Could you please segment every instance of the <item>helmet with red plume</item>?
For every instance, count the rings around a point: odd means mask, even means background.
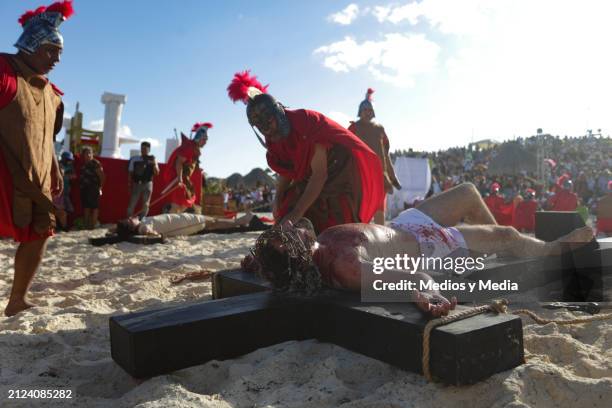
[[[372,95],[375,91],[371,88],[368,88],[367,90],[365,99],[360,103],[358,110],[358,115],[356,116],[360,117],[363,109],[371,109],[373,113],[373,117],[375,117],[373,104],[372,101]]]
[[[285,107],[273,97],[267,93],[268,85],[264,86],[258,81],[256,76],[250,74],[249,69],[235,74],[229,86],[227,87],[228,95],[234,102],[241,101],[247,105],[247,115],[249,123],[252,127],[257,127],[264,135],[269,136],[272,134],[272,122],[276,120],[276,136],[287,137],[290,131],[290,125],[287,117],[285,113]],[[256,132],[258,138],[265,148],[266,144]]]
[[[201,145],[205,144],[208,138],[207,131],[214,126],[209,122],[202,122],[204,123],[197,122],[192,126],[191,132],[194,133],[193,140],[201,144]]]
[[[42,6],[34,10],[28,11],[21,16],[18,21],[22,26],[24,31],[15,44],[15,47],[27,54],[35,53],[38,48],[44,44],[51,44],[59,47],[63,47],[63,38],[59,31],[59,26],[74,13],[72,0],[65,0],[54,3],[48,7]]]

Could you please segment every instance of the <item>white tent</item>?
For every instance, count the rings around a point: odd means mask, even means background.
[[[428,159],[424,158],[418,158],[398,157],[393,165],[396,175],[402,186],[401,190],[396,190],[387,196],[387,218],[393,218],[403,210],[406,204],[412,204],[417,199],[424,199],[430,187],[431,181],[431,171]]]

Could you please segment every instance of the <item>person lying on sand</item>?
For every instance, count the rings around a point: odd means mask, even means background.
[[[162,214],[149,217],[145,217],[141,220],[136,216],[119,221],[116,225],[110,229],[108,234],[118,234],[127,237],[135,235],[160,236],[171,237],[169,236],[190,235],[205,230],[210,231],[242,227],[251,225],[259,219],[253,214],[248,211],[245,215],[235,220],[229,219],[219,219],[204,215],[184,213],[176,214]]]
[[[589,243],[593,238],[593,230],[588,227],[580,228],[553,242],[545,242],[520,233],[512,227],[498,225],[473,184],[465,183],[425,200],[416,207],[402,212],[388,226],[354,223],[335,226],[326,230],[317,237],[310,222],[304,218],[295,223],[284,223],[261,234],[251,254],[244,259],[242,265],[244,269],[257,272],[277,288],[309,294],[314,293],[324,285],[333,288],[360,291],[362,272],[371,274],[374,257],[394,258],[398,255],[450,258],[467,255],[471,253],[509,255],[519,257],[530,257],[559,255],[565,247],[564,243]],[[422,311],[436,317],[448,314],[456,305],[456,299],[447,300],[438,291],[415,291],[412,299]],[[396,271],[385,271],[398,279],[431,280],[430,276],[422,272],[412,274]]]

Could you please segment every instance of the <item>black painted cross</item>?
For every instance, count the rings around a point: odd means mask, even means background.
[[[117,316],[110,318],[111,350],[113,359],[134,377],[148,377],[203,363],[211,360],[233,358],[280,342],[315,338],[332,343],[410,371],[421,372],[422,336],[424,327],[428,321],[411,303],[360,303],[358,295],[331,291],[315,298],[306,299],[271,292],[268,284],[255,276],[241,271],[224,271],[216,274],[213,283],[213,296],[215,300],[183,306]],[[496,373],[520,365],[524,359],[521,319],[513,315],[497,315],[490,313],[475,316],[439,327],[432,331],[430,367],[434,377],[451,384],[471,384]],[[561,257],[514,260],[490,260],[484,270],[473,272],[467,279],[502,281],[509,279],[518,282],[521,291],[537,287],[555,280],[566,281],[569,275],[570,283],[564,282],[564,291],[578,287],[580,300],[600,300],[603,291],[602,274],[612,274],[612,243],[594,243]]]
[[[330,291],[315,298],[303,298],[271,292],[266,283],[251,274],[237,270],[220,272],[215,275],[213,287],[215,300],[182,306],[111,317],[110,322],[111,352],[113,359],[131,375],[140,378],[162,374],[213,360],[234,358],[264,347],[291,340],[316,339],[334,344],[413,372],[421,372],[422,342],[423,329],[429,320],[410,303],[365,304],[360,302],[358,294]],[[524,356],[521,319],[517,316],[486,313],[438,327],[432,331],[430,342],[431,355],[430,365],[433,376],[448,384],[470,384],[521,364]]]

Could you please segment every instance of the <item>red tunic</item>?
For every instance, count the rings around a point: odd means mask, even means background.
[[[28,242],[44,238],[53,235],[51,231],[41,234],[35,232],[31,225],[21,228],[14,225],[13,220],[13,193],[14,187],[12,177],[3,155],[0,151],[0,237],[11,237],[18,242]],[[0,56],[0,109],[4,108],[12,102],[17,93],[17,78],[13,69],[3,56]]]
[[[517,229],[522,231],[533,232],[535,227],[535,213],[537,210],[538,203],[534,200],[525,200],[520,202],[517,206],[515,210],[514,217],[514,227]]]
[[[191,164],[199,157],[196,148],[196,143],[193,141],[183,137],[181,145],[174,150],[170,156],[162,174],[163,189],[176,179],[177,175],[175,165],[177,157],[180,156],[184,158],[186,164]],[[187,191],[185,187],[174,189],[166,201],[188,208],[193,206],[196,201],[196,194],[193,194],[189,199],[187,196]],[[190,180],[195,181],[193,174]]]
[[[513,217],[514,207],[513,203],[506,204],[501,196],[495,195],[490,195],[483,199],[499,225],[507,225],[509,226],[513,224]]]
[[[550,198],[550,202],[551,210],[556,211],[575,211],[577,207],[578,202],[578,198],[576,194],[568,190],[562,189],[558,189],[557,193]]]
[[[612,218],[606,218],[598,217],[596,226],[599,233],[612,233]]]
[[[334,225],[349,222],[369,222],[378,208],[382,206],[384,195],[382,168],[380,160],[376,154],[362,141],[347,129],[321,114],[314,111],[301,109],[285,111],[292,127],[288,137],[279,142],[272,142],[268,140],[267,162],[274,171],[283,176],[294,181],[302,181],[307,179],[312,171],[310,167],[316,144],[320,144],[328,149],[336,145],[346,147],[355,160],[360,179],[362,200],[358,204],[359,208],[358,212],[359,220],[346,219],[340,220],[331,220],[322,228],[318,228],[318,232]],[[279,210],[277,216],[281,218],[288,213],[289,207],[286,202]],[[345,207],[342,197],[338,197],[338,201]]]

